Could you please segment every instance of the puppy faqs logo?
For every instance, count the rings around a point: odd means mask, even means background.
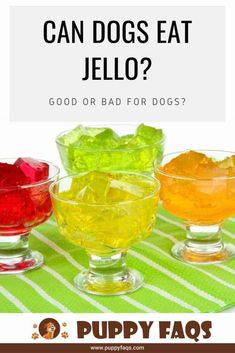
[[[52,340],[59,336],[59,333],[62,338],[66,339],[69,337],[68,332],[66,332],[67,323],[65,322],[64,322],[60,325],[58,321],[52,318],[47,318],[43,320],[42,320],[39,325],[35,324],[33,325],[34,331],[32,334],[31,339],[36,340],[40,338],[40,336],[46,340]],[[61,327],[63,327],[63,332],[61,332]]]

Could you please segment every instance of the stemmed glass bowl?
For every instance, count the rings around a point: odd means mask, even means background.
[[[77,275],[74,280],[76,288],[89,293],[107,295],[113,295],[122,294],[136,290],[143,284],[143,276],[135,270],[128,269],[126,265],[126,253],[131,246],[150,235],[155,220],[159,191],[159,182],[154,178],[143,174],[126,172],[122,171],[105,173],[95,171],[95,192],[105,192],[106,198],[102,201],[80,201],[76,199],[76,194],[86,192],[86,185],[84,188],[84,176],[90,173],[83,173],[72,176],[67,176],[53,183],[50,188],[54,211],[60,233],[72,243],[85,249],[89,257],[89,269]],[[113,187],[104,187],[103,179],[108,176],[113,181]],[[125,188],[137,194],[134,198],[126,199]],[[142,190],[138,196],[138,189]]]
[[[235,248],[233,244],[223,242],[221,228],[225,220],[235,214],[235,174],[223,176],[213,175],[213,171],[206,178],[195,176],[190,177],[181,172],[180,174],[164,171],[164,167],[169,162],[184,152],[169,153],[163,157],[162,165],[163,167],[155,166],[155,175],[160,180],[161,186],[160,196],[164,208],[171,213],[183,220],[186,227],[186,241],[177,243],[172,250],[173,256],[182,261],[192,263],[200,263],[204,264],[222,262],[235,256]],[[197,151],[204,153],[214,161],[225,161],[225,165],[235,153],[223,151]],[[190,168],[190,165],[184,165],[184,168]]]
[[[70,131],[65,131],[57,136],[56,141],[57,146],[64,169],[66,170],[68,174],[75,174],[81,172],[94,170],[103,171],[111,171],[118,170],[137,172],[153,172],[153,165],[154,161],[158,161],[160,163],[163,155],[165,136],[163,135],[162,139],[153,144],[147,144],[143,146],[123,148],[109,148],[105,147],[94,149],[88,149],[77,146],[68,146],[64,143],[60,139]],[[121,136],[125,134],[133,134],[137,125],[133,124],[109,124],[108,126]],[[95,125],[94,127],[100,128],[104,125]]]
[[[26,185],[7,187],[0,187],[0,274],[16,274],[40,267],[43,262],[43,255],[37,251],[29,249],[29,239],[30,231],[36,226],[46,221],[52,213],[52,206],[49,191],[50,184],[58,178],[59,172],[59,168],[49,162],[45,162],[49,165],[49,175],[47,179],[40,182],[37,182]],[[13,158],[9,159],[1,159],[0,162],[5,163],[12,164],[17,160]]]

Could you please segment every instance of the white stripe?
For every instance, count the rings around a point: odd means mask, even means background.
[[[230,288],[235,289],[235,286],[234,286],[229,283],[222,280],[215,276],[200,268],[194,266],[190,264],[187,264],[187,265],[195,270],[202,272],[206,275],[221,283],[226,286]],[[179,261],[175,259],[173,257],[165,251],[159,248],[158,246],[154,245],[153,244],[146,241],[144,241],[140,242],[151,248],[161,253],[166,256],[172,260]]]
[[[233,217],[232,217],[228,219],[229,221],[234,222],[235,222],[235,218]]]
[[[55,243],[47,238],[43,235],[37,231],[33,230],[32,232],[38,239],[42,241],[47,245],[60,254],[66,258],[66,260],[81,271],[83,271],[85,268],[81,265],[75,260],[74,260],[70,254],[61,248]],[[52,221],[47,221],[47,223],[49,223],[54,226],[56,226],[56,223]],[[94,305],[98,307],[100,304],[94,300],[91,300],[96,304]],[[108,308],[104,307],[102,308],[105,308],[105,312],[111,312]],[[87,296],[87,301],[89,301],[90,297]],[[124,297],[123,299],[127,301],[128,303],[128,300]]]
[[[139,302],[138,302],[132,298],[127,296],[121,296],[121,298],[125,300],[131,304],[131,305],[135,306],[140,309],[144,311],[144,312],[151,313],[157,313],[157,312],[150,308],[146,306]]]
[[[169,234],[167,234],[158,229],[154,229],[153,232],[153,233],[161,236],[170,240],[174,243],[178,243],[180,241],[178,240],[173,236]]]
[[[80,271],[84,271],[84,267],[77,262],[69,253],[60,247],[55,243],[47,238],[43,235],[37,231],[33,230],[32,232],[36,237],[47,245],[55,251],[61,255],[65,257],[68,262],[75,267]],[[94,300],[92,300],[95,304],[96,302],[95,306],[99,307],[99,303]],[[105,311],[109,312],[109,308],[105,308]],[[87,295],[87,301],[89,301],[88,298],[89,298]],[[102,310],[102,312],[104,308],[103,306]]]
[[[194,265],[188,263],[187,265],[195,270],[200,272],[204,274],[225,286],[231,289],[235,289],[235,285],[232,285],[232,284],[225,281],[212,274],[201,268]],[[160,252],[169,258],[173,260],[177,261],[179,261],[175,259],[165,251],[161,249],[155,245],[152,245],[154,244],[148,242],[142,241],[142,243],[149,247],[154,248],[152,249],[156,250]]]
[[[69,282],[61,276],[61,275],[51,268],[45,265],[44,264],[42,268],[49,273],[55,278],[59,281],[68,289],[77,295],[78,295],[95,307],[99,309],[103,312],[107,312],[112,313],[112,311],[111,311],[106,307],[94,300],[83,292],[78,292],[74,286]]]
[[[158,213],[157,216],[157,218],[159,218],[167,222],[168,223],[170,223],[176,226],[181,228],[181,229],[185,230],[185,226],[179,222],[172,220]]]
[[[192,306],[179,298],[174,296],[163,290],[153,285],[147,284],[145,284],[144,287],[152,291],[173,302],[196,313],[199,313],[200,311],[199,309],[193,306]]]
[[[166,276],[179,283],[191,291],[208,300],[217,304],[222,307],[226,305],[222,300],[218,299],[198,288],[186,280],[182,278],[176,274],[165,268],[154,262],[141,254],[138,253],[132,250],[129,250],[130,255],[131,254],[135,257],[139,259],[150,266],[150,267],[154,268],[159,271],[166,275]]]
[[[217,282],[220,283],[225,286],[231,289],[235,290],[235,285],[232,284],[226,281],[225,281],[214,275],[201,268],[196,268],[195,266],[191,266],[195,269],[201,272],[202,273],[203,273],[209,277],[210,277]]]
[[[23,275],[18,275],[17,277],[29,285],[44,299],[50,303],[55,306],[59,309],[64,313],[71,313],[71,311],[63,305],[54,299],[50,296],[38,285],[28,278]]]
[[[229,237],[233,239],[235,239],[235,235],[227,230],[223,228],[222,229],[222,233],[223,233]]]
[[[226,266],[221,264],[217,264],[216,266],[232,274],[235,274],[235,270],[230,268]]]
[[[161,289],[154,286],[151,286],[157,289],[155,290],[159,290],[159,294],[161,295],[160,290],[163,294],[164,292],[163,296],[171,298],[171,300],[182,306],[187,308],[193,311],[194,312],[199,312],[201,311],[197,308],[192,306],[179,298],[172,295],[167,292],[166,292]],[[154,245],[145,241],[140,242],[149,247],[150,247],[166,256],[167,256],[172,259],[174,259],[174,258],[164,251],[155,245]]]
[[[25,313],[29,313],[30,311],[30,310],[26,308],[24,304],[18,299],[14,296],[8,291],[5,288],[1,287],[0,288],[0,293],[16,306],[21,312]]]
[[[159,292],[162,292],[164,297],[171,297],[171,300],[182,306],[187,308],[193,311],[194,312],[199,312],[201,311],[197,308],[192,306],[179,298],[174,296],[163,290],[154,286],[151,286],[157,290],[154,291],[157,291],[158,289],[159,293],[157,294],[163,295]],[[174,258],[164,251],[155,245],[154,245],[151,243],[144,241],[141,242],[141,243],[147,246],[152,248],[157,251],[167,256],[172,259],[174,259]],[[147,286],[146,284],[145,286]]]
[[[71,255],[60,247],[54,242],[50,240],[46,237],[37,231],[36,230],[32,230],[32,233],[40,240],[50,247],[55,251],[66,258],[66,260],[70,263],[76,268],[80,271],[82,271],[84,268],[76,261],[75,261]]]

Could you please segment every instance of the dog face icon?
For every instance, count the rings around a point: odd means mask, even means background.
[[[45,327],[46,333],[42,336],[46,339],[52,339],[54,338],[54,334],[56,329],[55,325],[51,322],[49,322],[45,324]]]
[[[52,319],[46,319],[42,321],[39,326],[39,331],[41,335],[43,338],[48,340],[53,339],[58,336],[58,335],[60,331],[60,326],[58,322],[56,320]]]
[[[54,332],[56,329],[54,324],[50,322],[49,323],[45,325],[45,327],[48,333],[49,332]]]

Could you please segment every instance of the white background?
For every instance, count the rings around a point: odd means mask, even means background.
[[[185,5],[189,6],[202,5],[206,6],[211,5],[226,5],[226,122],[220,123],[162,123],[158,125],[163,128],[167,136],[166,148],[166,152],[190,148],[235,150],[235,111],[234,107],[235,97],[235,20],[235,0],[214,0],[208,1],[204,0],[168,1],[139,1],[135,0],[129,1],[125,0],[111,1],[74,1],[68,0],[61,1],[57,0],[53,1],[48,0],[44,1],[20,1],[0,0],[0,43],[1,47],[0,56],[0,157],[29,156],[41,158],[53,161],[55,163],[60,164],[54,141],[55,136],[60,132],[73,127],[77,123],[38,123],[34,122],[30,123],[14,122],[9,122],[9,6],[12,5],[77,5],[136,5],[134,6],[143,5],[162,5],[166,6]],[[210,20],[208,17],[208,26]],[[204,53],[198,53],[199,56]]]
[[[2,0],[0,3],[0,41],[1,45],[0,66],[0,117],[1,121],[0,130],[0,146],[1,156],[8,157],[19,155],[25,156],[29,155],[54,161],[55,163],[59,163],[59,159],[54,142],[55,136],[60,132],[72,127],[77,123],[35,123],[9,122],[9,11],[9,5],[95,5],[99,4],[106,5],[148,5],[195,5],[226,5],[226,74],[226,122],[220,123],[173,123],[171,122],[158,124],[163,127],[167,135],[166,152],[189,148],[220,149],[235,150],[235,112],[234,107],[235,85],[235,43],[234,39],[235,29],[235,0],[213,1],[200,0],[194,1],[189,0],[183,1],[139,1],[135,0],[129,1],[124,0],[112,1],[70,1],[72,0],[62,1],[42,1],[18,1]],[[198,53],[198,55],[203,55],[203,53]],[[208,26],[210,20],[208,17]]]
[[[186,324],[190,321],[195,320],[200,324],[204,321],[212,321],[211,336],[207,339],[203,338],[204,332],[203,330],[200,331],[198,343],[235,343],[234,328],[234,318],[232,315],[218,314],[153,314],[115,314],[115,318],[112,314],[48,314],[1,314],[0,327],[0,343],[54,343],[104,343],[121,343],[124,345],[127,343],[196,343],[194,339],[189,339],[185,333]],[[77,321],[87,321],[90,323],[101,320],[104,321],[133,321],[138,324],[138,321],[154,321],[150,330],[149,339],[144,339],[142,331],[139,325],[136,333],[129,338],[123,339],[123,331],[113,339],[106,338],[97,340],[91,332],[82,339],[77,339]],[[61,332],[67,331],[69,335],[68,339],[64,339],[60,335],[53,340],[46,340],[40,336],[35,342],[31,337],[33,332],[38,333],[38,328],[34,330],[33,325],[38,324],[46,318],[52,318],[58,321],[60,325],[64,322],[68,323],[65,329],[61,325]],[[184,339],[175,338],[171,338],[173,326],[175,321],[181,321],[185,337]],[[160,339],[159,330],[159,321],[170,321],[171,323],[169,331],[171,335],[167,335],[165,339]],[[224,327],[226,327],[226,331],[222,332]]]
[[[0,41],[1,45],[0,66],[0,117],[1,121],[0,132],[0,144],[1,156],[8,157],[22,155],[29,155],[46,159],[50,159],[55,162],[60,163],[54,142],[54,137],[60,132],[72,127],[77,123],[48,123],[21,123],[9,122],[9,5],[53,5],[97,5],[98,3],[104,5],[151,5],[213,5],[226,5],[226,18],[227,22],[226,27],[226,122],[218,123],[179,123],[159,123],[167,135],[166,152],[188,148],[222,149],[235,150],[235,141],[234,137],[235,119],[234,103],[235,89],[235,43],[234,39],[235,27],[235,0],[213,1],[200,0],[194,1],[189,0],[183,1],[139,1],[135,0],[129,1],[118,0],[118,2],[112,1],[73,1],[69,0],[65,1],[42,1],[18,1],[2,0],[0,3]],[[198,53],[198,55],[203,55],[203,53]],[[208,17],[208,26],[210,20]]]

